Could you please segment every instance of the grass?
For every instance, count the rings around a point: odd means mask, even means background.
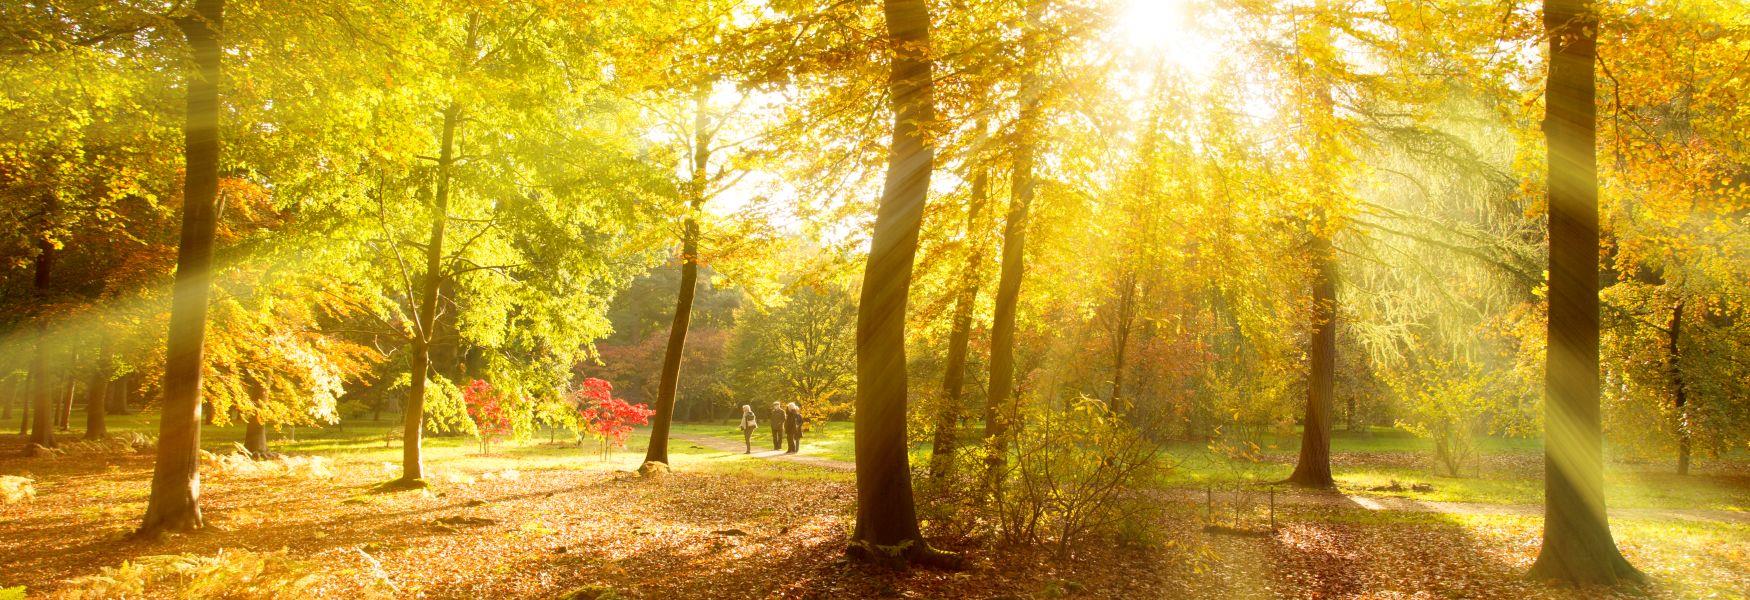
[[[1366,434],[1334,431],[1332,446],[1335,475],[1340,491],[1350,494],[1396,496],[1419,501],[1533,505],[1542,504],[1542,443],[1535,439],[1488,437],[1478,441],[1478,462],[1462,477],[1448,477],[1432,464],[1430,442],[1398,429],[1376,428]],[[558,468],[634,469],[641,460],[649,429],[640,428],[610,460],[602,461],[595,444],[548,443],[545,434],[526,441],[496,443],[489,454],[481,455],[471,436],[426,437],[423,448],[427,464],[440,462],[473,473],[510,469],[529,471]],[[1607,469],[1607,503],[1612,508],[1750,511],[1750,475],[1700,474],[1682,477],[1658,470],[1665,466],[1612,463]],[[1164,487],[1197,488],[1235,484],[1262,484],[1285,479],[1292,469],[1299,438],[1267,436],[1257,442],[1262,461],[1231,460],[1205,443],[1177,442],[1165,445],[1165,458],[1173,467],[1158,484]],[[386,478],[399,471],[401,423],[397,420],[347,422],[344,427],[300,428],[270,433],[274,449],[284,452],[331,455],[338,460],[384,464]],[[674,468],[786,478],[831,478],[844,476],[790,464],[773,468],[749,463],[745,457],[678,442],[670,447]],[[802,442],[803,454],[854,463],[853,424],[845,421],[811,422]],[[713,437],[738,443],[743,439],[734,420],[705,423],[675,423],[676,433]],[[203,427],[203,448],[225,452],[243,439],[242,426]],[[108,423],[111,433],[154,433],[158,422],[152,414],[112,415]],[[931,446],[922,442],[913,446],[909,455],[914,466],[928,463]],[[766,447],[771,435],[764,426],[754,434],[755,450]],[[1416,482],[1433,485],[1431,492],[1406,489]],[[1400,482],[1405,491],[1375,490]]]
[[[1522,505],[1541,505],[1543,492],[1541,440],[1491,437],[1479,440],[1478,460],[1459,477],[1450,477],[1433,464],[1431,442],[1400,430],[1379,428],[1364,435],[1351,432],[1334,432],[1332,444],[1334,478],[1340,491],[1351,494],[1393,496],[1422,501]],[[1750,511],[1750,476],[1696,473],[1683,478],[1659,469],[1664,465],[1633,465],[1614,461],[1606,467],[1607,504],[1612,508]],[[1297,437],[1267,437],[1258,443],[1261,461],[1235,460],[1211,449],[1209,444],[1169,443],[1164,458],[1173,466],[1161,486],[1198,488],[1234,484],[1264,484],[1283,480],[1291,473],[1298,448]],[[1406,488],[1418,483],[1432,484],[1432,491],[1414,491]],[[1402,484],[1404,491],[1377,490],[1395,482]]]
[[[848,421],[831,421],[822,423],[812,423],[804,433],[800,453],[845,462],[855,462],[854,437],[854,425]],[[721,423],[698,423],[676,424],[673,429],[680,432],[715,437],[740,443],[743,439],[737,422],[725,421]],[[927,464],[932,449],[930,443],[913,444],[909,452],[911,465]],[[763,426],[754,436],[754,449],[758,451],[770,442],[770,431]]]
[[[582,445],[566,441],[562,434],[556,444],[544,433],[523,441],[495,442],[487,453],[480,453],[477,441],[472,436],[426,436],[421,444],[427,479],[441,485],[446,479],[459,480],[508,471],[529,472],[561,469],[595,471],[632,470],[641,465],[649,435],[648,427],[636,429],[623,447],[604,457],[596,440],[586,440]],[[400,420],[349,421],[342,426],[270,430],[270,448],[278,452],[329,456],[339,463],[377,465],[386,481],[399,475],[402,456]],[[670,461],[672,468],[718,474],[741,475],[785,480],[846,478],[844,474],[789,464],[763,465],[743,455],[722,452],[682,442],[670,445]],[[228,452],[243,441],[244,428],[240,425],[202,427],[202,448],[214,452]],[[107,426],[112,435],[134,432],[156,435],[156,414],[110,415]],[[677,423],[676,430],[705,430],[706,426]],[[849,428],[845,428],[845,445],[848,451]]]

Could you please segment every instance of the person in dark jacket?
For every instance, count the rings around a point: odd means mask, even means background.
[[[786,411],[781,403],[774,401],[771,406],[768,418],[768,424],[771,430],[772,440],[774,450],[779,450],[783,448],[785,432]]]
[[[785,410],[785,427],[788,443],[787,454],[799,453],[799,445],[801,440],[803,419],[799,406],[795,403],[790,403]]]
[[[749,405],[742,405],[743,412],[741,422],[739,427],[744,434],[745,452],[743,453],[751,454],[751,441],[753,433],[758,427],[754,411]]]

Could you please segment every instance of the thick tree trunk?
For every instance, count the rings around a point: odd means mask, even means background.
[[[198,503],[201,380],[205,323],[212,274],[211,263],[217,215],[216,208],[220,154],[218,89],[221,79],[221,37],[224,0],[196,0],[194,15],[178,21],[192,49],[194,69],[188,76],[188,103],[185,128],[186,154],[185,198],[167,346],[164,400],[151,493],[139,535],[152,537],[166,530],[189,530],[204,527]]]
[[[1330,240],[1321,233],[1313,237],[1315,269],[1313,291],[1314,322],[1309,351],[1310,365],[1307,384],[1308,394],[1300,451],[1295,469],[1286,481],[1297,486],[1320,488],[1335,487],[1330,466],[1330,446],[1333,415],[1335,372],[1337,309],[1335,293],[1334,257]]]
[[[943,383],[943,398],[937,414],[933,439],[930,473],[932,478],[942,479],[950,473],[959,442],[958,426],[963,410],[962,401],[971,329],[979,285],[978,273],[984,260],[982,214],[988,202],[988,173],[981,165],[972,179],[967,220],[967,240],[972,245],[962,276],[962,285],[957,296]],[[978,128],[982,133],[984,125],[981,121]]]
[[[1691,440],[1687,402],[1687,389],[1681,367],[1680,339],[1683,325],[1683,314],[1685,302],[1680,298],[1673,306],[1668,332],[1668,372],[1674,395],[1675,430],[1678,439],[1677,474],[1688,475],[1691,463]]]
[[[695,116],[691,174],[688,191],[690,198],[683,224],[681,258],[681,274],[679,291],[660,373],[658,390],[645,462],[669,463],[668,442],[683,354],[696,288],[700,229],[698,218],[707,194],[707,171],[711,141],[706,88],[701,88],[695,99]]]
[[[1023,69],[1019,92],[1021,104],[1012,142],[1013,154],[1010,203],[1003,232],[1003,243],[991,334],[990,375],[985,413],[985,437],[992,445],[987,464],[986,485],[994,490],[1005,467],[1009,419],[1007,408],[1013,392],[1015,373],[1014,343],[1017,305],[1022,283],[1025,240],[1029,212],[1035,193],[1033,170],[1037,123],[1041,109],[1037,81],[1037,48],[1033,41],[1043,9],[1043,0],[1029,0],[1027,8],[1028,29],[1024,31],[1021,46]]]
[[[1597,19],[1588,0],[1545,0],[1544,19],[1550,42],[1545,129],[1548,149],[1548,192],[1550,251],[1545,417],[1545,516],[1543,546],[1530,575],[1578,583],[1612,583],[1622,579],[1639,580],[1643,576],[1622,557],[1609,530],[1603,486],[1602,434],[1599,387],[1599,243],[1595,144],[1596,140],[1595,69]]]
[[[454,135],[460,119],[460,108],[454,104],[444,110],[436,187],[431,214],[430,235],[426,249],[426,270],[422,278],[421,296],[416,314],[417,326],[409,354],[410,379],[409,394],[403,413],[403,474],[396,484],[405,487],[424,487],[421,451],[423,428],[423,410],[427,380],[430,370],[430,356],[440,289],[444,278],[442,262],[451,170],[454,159]]]
[[[894,121],[889,163],[864,275],[858,311],[857,340],[857,389],[854,438],[857,492],[857,522],[848,553],[863,560],[956,564],[955,558],[929,548],[919,529],[911,484],[906,431],[907,383],[904,334],[909,286],[935,155],[925,132],[935,119],[931,77],[929,18],[926,0],[885,0],[884,10],[892,58],[890,90]]]
[[[251,415],[246,418],[246,429],[244,443],[244,448],[252,458],[259,460],[265,459],[270,456],[265,426],[257,415]]]

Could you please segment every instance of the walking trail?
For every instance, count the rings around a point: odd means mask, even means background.
[[[761,449],[748,455],[755,458],[776,460],[811,466],[841,472],[854,472],[856,466],[851,462],[802,454],[787,454],[781,450],[763,449],[763,442],[770,439],[755,435],[755,447]],[[705,448],[737,454],[745,453],[745,445],[717,437],[692,434],[671,431],[672,438],[688,442]]]
[[[1279,506],[1345,508],[1373,511],[1387,511],[1465,515],[1536,515],[1542,513],[1542,505],[1431,501],[1391,496],[1355,495],[1336,492],[1293,490],[1284,488],[1277,491],[1275,501]],[[1707,509],[1640,508],[1617,508],[1609,510],[1612,516],[1653,520],[1664,519],[1750,525],[1750,512]],[[787,454],[780,450],[761,449],[749,455],[754,458],[778,460],[841,472],[855,472],[855,463],[803,454]],[[745,445],[718,437],[672,432],[673,437],[705,448],[738,454],[744,453]],[[1180,488],[1164,491],[1163,500],[1203,503],[1212,500],[1203,489]],[[1213,501],[1229,504],[1236,500],[1259,503],[1267,502],[1265,490],[1258,490],[1243,495],[1230,492],[1218,492],[1213,495]],[[756,449],[761,446],[762,439],[756,439]]]

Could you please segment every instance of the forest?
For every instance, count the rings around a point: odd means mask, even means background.
[[[32,598],[1552,598],[1750,598],[1750,4],[1737,0],[8,0],[0,3],[0,600]]]

